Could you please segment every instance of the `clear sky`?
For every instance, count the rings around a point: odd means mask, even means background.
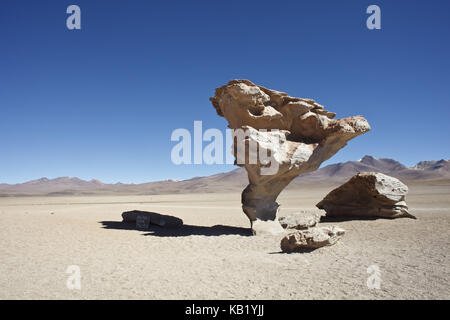
[[[246,78],[258,84],[299,97],[313,98],[340,117],[361,114],[371,123],[372,131],[353,140],[327,163],[356,160],[367,154],[396,159],[409,166],[421,160],[450,158],[450,0],[408,1],[343,1],[260,0],[194,1],[124,1],[76,0],[35,1],[1,0],[0,8],[0,182],[15,183],[43,177],[75,176],[85,179],[95,178],[105,182],[142,182],[169,179],[182,179],[232,170],[232,165],[173,165],[169,154],[175,143],[170,141],[171,132],[177,128],[193,129],[193,120],[203,120],[203,128],[226,128],[226,120],[218,117],[209,100],[216,88],[235,78]],[[373,3],[381,7],[381,30],[367,30],[365,9]],[[66,9],[71,3],[81,7],[81,30],[68,30],[66,26]]]

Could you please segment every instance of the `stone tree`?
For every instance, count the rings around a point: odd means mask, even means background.
[[[285,93],[265,88],[254,84],[248,80],[232,80],[226,85],[216,89],[214,97],[210,99],[219,116],[225,117],[234,133],[233,153],[236,158],[235,164],[245,167],[248,174],[249,184],[242,193],[242,207],[251,222],[254,234],[265,233],[274,234],[284,232],[277,219],[279,204],[275,201],[281,191],[298,175],[316,170],[325,161],[346,145],[349,140],[370,130],[368,122],[361,116],[355,116],[342,119],[334,119],[336,114],[325,110],[323,106],[310,99],[292,97]]]

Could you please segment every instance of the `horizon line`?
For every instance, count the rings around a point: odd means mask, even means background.
[[[76,176],[60,176],[52,178],[44,177],[28,180],[22,182],[12,183],[4,182],[0,182],[0,185],[10,185],[10,186],[23,184],[36,181],[43,180],[53,181],[55,180],[67,178],[68,179],[76,179],[80,180],[84,182],[98,182],[104,185],[115,185],[119,184],[130,185],[139,185],[148,183],[165,182],[177,182],[186,181],[198,178],[214,176],[215,175],[227,173],[234,171],[238,169],[242,169],[242,167],[237,166],[233,169],[228,171],[223,171],[209,175],[198,176],[194,176],[189,178],[183,179],[171,179],[155,180],[151,180],[144,182],[124,182],[120,181],[114,182],[104,182],[100,180],[95,178],[88,179],[83,179]],[[418,164],[422,162],[441,161],[450,161],[450,159],[428,160],[423,160],[418,162],[413,166],[407,166],[402,163],[401,162],[391,158],[379,158],[369,155],[365,155],[364,157],[358,160],[350,160],[342,162],[336,162],[328,164],[325,166],[321,167],[315,171],[328,166],[342,163],[355,162],[359,162],[366,157],[370,157],[379,160],[392,160],[397,162],[403,165],[408,168],[414,168]]]

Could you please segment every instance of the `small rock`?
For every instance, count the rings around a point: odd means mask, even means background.
[[[320,219],[322,215],[321,211],[314,212],[303,210],[294,214],[289,216],[279,218],[279,221],[282,227],[286,229],[294,229],[301,230],[316,226]]]
[[[344,234],[345,230],[339,227],[333,226],[329,227],[316,227],[310,228],[306,230],[299,230],[284,237],[281,241],[280,245],[283,252],[306,251],[316,249],[321,247],[335,244]]]

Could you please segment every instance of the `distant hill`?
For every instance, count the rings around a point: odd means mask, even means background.
[[[19,184],[0,184],[0,196],[43,195],[78,195],[101,194],[167,194],[201,192],[228,192],[241,191],[248,183],[246,171],[242,168],[238,168],[229,172],[203,177],[198,177],[186,180],[178,181],[169,180],[139,184],[105,184],[97,180],[86,181],[78,178],[63,177],[54,179],[43,178]],[[392,159],[380,159],[370,156],[366,156],[358,161],[351,161],[329,165],[313,172],[304,174],[298,177],[289,185],[289,189],[307,186],[337,185],[344,182],[359,172],[369,171],[380,172],[398,178],[404,182],[426,182],[450,179],[450,160],[422,161],[410,168]]]
[[[299,176],[292,184],[296,185],[311,184],[309,183],[329,184],[342,183],[359,172],[371,172],[369,171],[380,172],[395,177],[405,182],[412,181],[433,180],[450,179],[450,160],[428,161],[423,161],[412,167],[407,167],[395,160],[391,159],[380,159],[370,156],[365,156],[358,161],[351,161],[329,165],[322,168],[316,171]]]
[[[44,191],[48,193],[60,191],[69,189],[70,190],[87,190],[98,189],[103,187],[106,185],[97,180],[93,180],[87,181],[77,178],[61,177],[60,178],[52,179],[43,178],[36,180],[29,181],[21,184],[8,185],[8,184],[0,184],[0,190],[15,190],[23,192],[31,192]]]

